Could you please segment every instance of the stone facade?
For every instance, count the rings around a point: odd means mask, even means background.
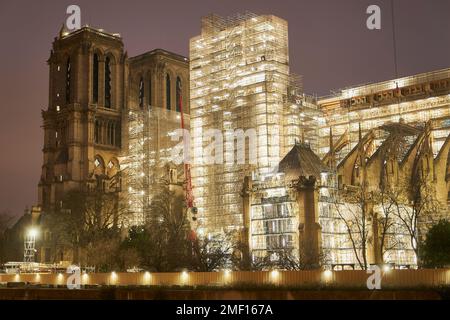
[[[117,159],[121,151],[121,122],[124,103],[123,79],[126,73],[125,62],[126,58],[121,38],[88,28],[84,28],[69,35],[62,34],[55,39],[48,64],[50,69],[49,98],[49,108],[42,112],[44,123],[44,160],[39,188],[39,204],[44,210],[52,210],[61,206],[62,197],[68,190],[80,187],[94,177],[94,172],[105,174],[107,168],[114,173],[119,165]],[[96,71],[94,75],[94,55],[96,59]],[[93,83],[94,77],[97,81],[95,87]]]
[[[122,190],[122,160],[128,155],[129,139],[129,111],[141,112],[145,109],[162,110],[176,114],[180,112],[176,103],[182,96],[183,110],[185,114],[189,114],[189,74],[187,58],[161,49],[157,49],[129,59],[120,34],[113,34],[86,26],[74,32],[69,33],[62,30],[54,40],[49,60],[49,104],[47,110],[42,111],[44,135],[43,160],[42,171],[39,187],[38,205],[44,214],[62,208],[65,195],[70,191],[99,186],[105,192],[119,194]],[[64,248],[50,251],[51,235],[47,230],[42,230],[43,235],[41,245],[40,260],[45,262],[71,259]],[[167,136],[168,132],[160,132],[161,136]],[[182,91],[177,90],[178,85]]]
[[[128,110],[137,110],[145,105],[178,111],[175,105],[177,98],[177,79],[181,80],[184,108],[184,112],[189,114],[189,75],[187,58],[160,49],[154,50],[133,58],[128,58],[120,36],[88,27],[84,27],[78,31],[68,34],[62,33],[55,39],[49,60],[50,76],[49,105],[47,110],[42,111],[44,134],[43,162],[41,179],[39,185],[39,204],[44,210],[51,210],[59,207],[65,193],[69,190],[82,187],[89,183],[96,183],[96,178],[103,177],[107,182],[105,189],[113,191],[120,190],[120,185],[114,178],[120,170],[120,158],[126,154],[128,146]],[[140,100],[140,82],[142,78],[144,86],[144,93]]]

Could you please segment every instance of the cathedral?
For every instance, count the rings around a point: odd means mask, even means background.
[[[124,163],[130,162],[128,154],[130,139],[130,124],[136,124],[131,114],[148,114],[161,116],[157,123],[161,131],[153,133],[159,145],[163,145],[168,128],[179,127],[180,119],[180,108],[183,108],[187,129],[189,129],[189,63],[186,57],[160,49],[156,49],[134,57],[128,57],[120,34],[107,33],[103,30],[86,26],[69,34],[63,27],[54,41],[48,62],[49,68],[49,102],[47,110],[42,111],[44,138],[42,172],[38,188],[38,206],[33,209],[34,221],[38,221],[48,213],[63,210],[65,198],[70,191],[77,190],[82,191],[94,188],[117,198],[122,194],[125,182],[123,175]],[[52,243],[51,230],[42,223],[43,230],[38,258],[42,262],[74,260],[71,252],[65,248],[54,249]],[[170,175],[169,168],[164,168],[163,176]],[[120,222],[126,225],[142,223],[142,218],[135,223]],[[180,188],[179,183],[175,187]]]
[[[289,72],[287,22],[277,17],[246,14],[227,19],[214,15],[203,18],[201,35],[190,39],[190,59],[158,48],[135,57],[128,57],[121,36],[86,26],[72,33],[62,29],[54,41],[49,60],[49,106],[42,111],[44,138],[42,174],[39,183],[39,210],[43,214],[64,208],[64,197],[72,190],[95,188],[109,194],[126,195],[126,203],[121,203],[131,214],[126,221],[118,221],[125,227],[145,224],[146,209],[151,201],[155,179],[164,177],[176,192],[188,192],[191,176],[186,174],[187,166],[172,164],[171,155],[176,143],[171,139],[177,129],[190,130],[192,142],[189,151],[196,158],[202,158],[207,141],[202,140],[209,129],[232,130],[255,128],[258,132],[256,165],[209,165],[199,162],[192,167],[192,190],[198,217],[194,231],[200,236],[235,230],[255,260],[269,255],[273,260],[288,254],[303,260],[306,267],[326,266],[333,269],[364,268],[371,264],[387,263],[407,268],[418,266],[418,243],[422,241],[428,227],[437,220],[450,218],[450,68],[367,85],[348,88],[324,98],[310,97],[303,92],[297,77]],[[41,262],[70,261],[74,258],[64,251],[55,252],[43,238],[38,256]],[[227,149],[224,158],[236,153]]]
[[[135,57],[128,57],[122,40],[119,34],[113,34],[86,26],[72,33],[61,31],[59,37],[55,38],[48,63],[49,67],[49,104],[47,110],[42,111],[44,135],[43,161],[41,178],[39,184],[39,205],[43,211],[52,210],[62,206],[61,201],[67,191],[93,184],[100,183],[105,191],[119,191],[121,187],[120,171],[121,167],[120,159],[128,148],[128,116],[130,111],[147,109],[151,106],[155,109],[160,109],[169,114],[176,114],[180,112],[177,105],[181,101],[184,105],[185,114],[189,113],[189,82],[188,58],[160,49],[154,50]]]

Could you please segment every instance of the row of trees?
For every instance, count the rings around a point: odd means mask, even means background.
[[[168,204],[172,202],[181,203],[183,202],[168,190],[164,190],[153,201],[151,211],[157,213],[145,226],[131,228],[125,236],[116,224],[108,222],[117,218],[117,214],[112,214],[115,205],[113,197],[103,194],[74,192],[67,196],[67,206],[71,206],[73,210],[64,210],[46,217],[46,225],[51,228],[53,234],[50,243],[54,245],[55,252],[62,246],[70,247],[75,252],[84,252],[74,261],[86,265],[94,266],[100,271],[123,270],[136,266],[144,269],[161,272],[185,269],[196,271],[210,271],[228,268],[239,270],[259,270],[270,269],[301,270],[321,267],[305,265],[301,255],[288,248],[278,252],[278,259],[272,260],[267,257],[259,259],[251,259],[246,244],[239,241],[238,235],[232,232],[200,239],[189,238],[189,222],[181,205],[174,211]],[[420,256],[423,267],[442,267],[450,265],[450,222],[442,220],[430,229],[425,240],[420,246]],[[371,227],[369,219],[363,219],[362,215],[354,215],[351,210],[343,219],[351,237],[355,252],[363,269],[367,259],[361,251],[362,241],[371,242],[368,231]],[[396,211],[386,210],[386,215],[377,219],[378,227],[382,230],[379,249],[382,253],[405,245],[388,239],[396,223],[391,220],[398,214],[400,205],[395,205]],[[11,214],[4,213],[0,215],[0,260],[5,263],[6,231],[12,220]],[[320,259],[323,264],[327,262],[324,254]],[[361,233],[365,233],[365,238],[358,238]],[[96,205],[98,210],[92,210]]]
[[[46,240],[45,245],[51,247],[54,253],[65,251],[69,248],[73,253],[73,259],[75,263],[88,266],[95,266],[98,271],[123,270],[132,267],[138,267],[153,271],[166,272],[187,269],[201,271],[209,271],[233,265],[244,267],[242,262],[240,266],[234,254],[243,246],[236,240],[235,234],[230,233],[199,239],[192,239],[190,224],[184,206],[184,198],[169,189],[168,184],[162,183],[159,187],[159,191],[153,198],[147,211],[146,225],[128,229],[125,224],[130,218],[128,210],[119,206],[127,199],[119,199],[117,193],[105,193],[101,190],[95,189],[69,192],[63,200],[63,208],[45,215],[43,225],[51,231],[51,238]],[[53,254],[53,263],[64,259],[58,254]]]
[[[159,272],[178,271],[185,269],[201,272],[206,272],[227,269],[246,271],[252,271],[278,269],[287,270],[302,270],[321,267],[306,265],[301,255],[294,253],[294,249],[287,248],[277,251],[277,256],[275,260],[268,256],[253,259],[248,252],[247,245],[239,240],[239,235],[233,232],[226,232],[208,237],[192,239],[188,237],[170,237],[170,226],[165,226],[163,221],[155,232],[154,226],[132,228],[128,236],[123,243],[123,247],[130,252],[135,251],[138,259],[136,264],[145,269]]]
[[[239,270],[259,270],[275,268],[290,270],[313,269],[321,265],[306,265],[301,254],[289,248],[278,251],[276,260],[268,257],[253,260],[246,244],[240,241],[240,235],[235,232],[228,232],[199,239],[193,238],[190,232],[191,227],[185,210],[183,197],[169,190],[168,184],[162,184],[159,191],[150,204],[146,225],[129,229],[122,223],[129,220],[128,210],[120,207],[119,203],[125,201],[113,193],[106,193],[97,189],[69,192],[65,198],[61,209],[45,215],[41,224],[51,231],[51,237],[44,237],[46,247],[51,247],[53,254],[53,263],[65,259],[57,253],[72,249],[74,263],[83,265],[94,266],[100,271],[123,270],[134,266],[158,272],[177,271],[183,269],[198,271],[209,271],[227,268]],[[445,222],[440,223],[425,241],[420,226],[420,222],[427,221],[427,225],[431,225],[428,218],[433,217],[438,205],[433,199],[429,190],[422,189],[390,188],[382,189],[377,192],[366,192],[366,186],[362,185],[340,191],[336,205],[336,211],[344,226],[358,264],[361,269],[367,269],[369,265],[367,254],[369,246],[378,243],[374,247],[381,259],[391,250],[412,248],[421,266],[441,266],[449,263],[447,253],[436,251],[436,248],[444,248],[450,240],[450,235],[445,241]],[[10,215],[2,214],[0,218],[0,259],[4,256],[5,242],[5,231],[11,219]],[[405,191],[416,195],[412,202],[405,199]],[[326,254],[319,258],[322,263],[326,263]],[[441,239],[435,242],[432,237]]]
[[[242,241],[239,232],[232,231],[200,238],[192,237],[190,223],[185,209],[183,196],[170,190],[167,184],[162,183],[159,187],[159,192],[153,197],[149,206],[145,225],[129,229],[121,223],[129,220],[128,211],[118,205],[127,199],[118,199],[118,195],[113,193],[109,194],[97,189],[69,192],[63,202],[63,208],[44,216],[43,225],[51,231],[52,236],[44,244],[51,247],[54,253],[69,248],[74,253],[73,258],[75,263],[88,266],[95,266],[98,271],[124,270],[133,267],[159,272],[178,271],[184,269],[195,271],[210,271],[228,268],[236,270],[259,270],[276,268],[280,269],[297,270],[318,267],[305,265],[301,256],[288,248],[278,252],[278,259],[263,258],[257,259],[251,257],[246,243]],[[63,259],[60,255],[54,254],[53,263]]]

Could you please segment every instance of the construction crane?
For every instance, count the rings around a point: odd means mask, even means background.
[[[192,189],[191,166],[186,160],[184,163],[184,171],[186,183],[185,199],[189,216],[191,216],[192,221],[194,222],[198,221],[196,216],[198,211],[194,203],[194,197]],[[177,88],[179,99],[178,104],[179,102],[179,109],[181,116],[181,129],[184,131],[185,128],[184,119],[182,94],[181,81],[177,81]],[[190,236],[190,240],[196,240],[196,235],[195,228],[192,228]],[[186,148],[187,144],[184,140],[184,152],[190,152]],[[183,135],[183,139],[185,138]]]

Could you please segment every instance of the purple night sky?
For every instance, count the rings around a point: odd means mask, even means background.
[[[2,42],[0,53],[0,96],[1,106],[0,129],[0,212],[7,210],[18,217],[26,207],[35,204],[37,200],[37,186],[41,171],[43,136],[41,127],[41,109],[45,109],[48,102],[48,70],[46,64],[53,40],[66,18],[65,12],[68,5],[76,4],[81,7],[82,23],[121,34],[127,51],[131,57],[158,47],[188,56],[189,39],[200,33],[200,18],[212,12],[225,16],[238,12],[251,11],[260,14],[274,14],[289,21],[290,71],[303,75],[304,88],[308,94],[327,95],[331,90],[351,85],[391,79],[395,77],[392,39],[390,0],[315,0],[269,1],[239,0],[217,1],[210,0],[130,1],[49,1],[0,0],[0,38]],[[398,71],[401,76],[450,67],[450,0],[394,0],[398,56]],[[366,27],[366,8],[373,3],[381,7],[382,29],[378,31],[369,31]]]

